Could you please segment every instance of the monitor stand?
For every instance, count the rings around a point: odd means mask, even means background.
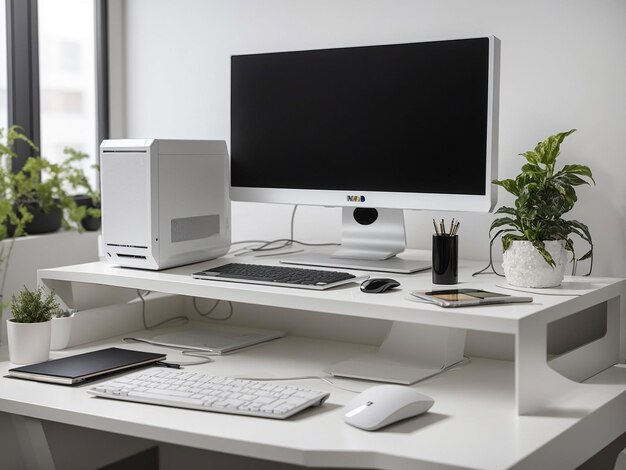
[[[408,385],[425,379],[441,372],[446,368],[458,363],[464,359],[465,336],[467,332],[463,329],[393,322],[387,336],[381,345],[378,352],[353,358],[330,366],[325,371],[334,376],[363,379],[367,380]]]
[[[381,209],[344,207],[342,213],[342,244],[334,253],[310,252],[290,256],[280,259],[281,263],[342,268],[408,274],[428,269],[432,266],[430,261],[402,258],[395,256],[406,249],[406,239],[403,209]]]

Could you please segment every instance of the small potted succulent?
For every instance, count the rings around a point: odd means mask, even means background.
[[[57,314],[52,318],[50,350],[55,351],[65,349],[68,345],[71,335],[73,319],[77,310],[70,309],[68,310],[58,310]]]
[[[593,243],[588,227],[579,221],[563,219],[563,215],[570,211],[577,201],[576,186],[594,183],[591,170],[587,166],[576,164],[565,165],[560,169],[556,169],[556,160],[560,153],[560,146],[564,139],[576,130],[572,130],[555,134],[538,143],[534,149],[521,154],[526,160],[521,172],[515,179],[494,180],[493,183],[502,187],[516,197],[514,207],[500,207],[495,213],[503,216],[494,220],[490,228],[490,234],[494,229],[499,229],[496,235],[502,235],[504,272],[509,284],[522,287],[552,287],[560,285],[563,279],[567,260],[567,252],[571,252],[573,263],[593,257]],[[574,244],[571,235],[577,235],[589,244],[590,248],[584,255],[577,259],[574,250]]]
[[[25,286],[18,294],[11,297],[10,307],[12,318],[7,320],[7,330],[10,362],[17,364],[29,364],[49,360],[51,334],[51,319],[60,313],[59,305],[53,292],[47,292],[41,287],[31,291]]]

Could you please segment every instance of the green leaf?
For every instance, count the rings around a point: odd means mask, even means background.
[[[546,262],[552,267],[555,268],[556,264],[554,260],[548,251],[546,250],[544,242],[540,240],[530,240],[533,245],[541,255]]]
[[[496,214],[508,214],[517,217],[517,212],[514,208],[503,206],[502,206],[493,213]]]
[[[568,222],[571,228],[580,230],[582,233],[581,237],[591,245],[593,245],[591,235],[587,225],[575,220],[572,220]]]
[[[518,189],[516,181],[512,179],[506,179],[504,180],[493,180],[492,183],[499,186],[503,187],[505,190],[514,195],[517,196],[519,195],[519,189]]]
[[[541,167],[538,164],[534,163],[527,163],[522,166],[522,172],[529,173],[540,173],[543,171]]]
[[[490,235],[493,230],[494,229],[503,226],[511,226],[518,230],[520,230],[520,226],[517,220],[513,219],[509,217],[503,217],[494,220],[491,225],[489,231]]]
[[[589,185],[590,183],[587,181],[574,174],[563,174],[554,177],[562,184],[566,184],[574,186],[584,185],[585,184]]]
[[[525,240],[524,236],[519,234],[508,233],[502,236],[503,251],[507,251],[513,241],[521,241]]]
[[[564,166],[560,173],[564,173],[581,175],[590,178],[595,184],[595,180],[593,178],[590,168],[584,165],[574,164],[565,165]]]
[[[558,133],[548,137],[543,141],[538,143],[534,150],[538,156],[539,162],[548,165],[553,165],[560,152],[560,145],[566,137],[576,131],[576,129],[571,129],[570,131]]]
[[[521,153],[518,155],[525,157],[528,162],[535,165],[540,162],[539,157],[539,156],[536,151],[526,151],[528,152]]]

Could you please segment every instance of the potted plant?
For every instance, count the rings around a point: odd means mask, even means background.
[[[17,207],[25,207],[34,217],[34,221],[26,225],[25,230],[28,234],[41,233],[47,233],[58,230],[62,226],[67,230],[85,231],[82,222],[86,216],[99,217],[100,213],[99,208],[77,203],[76,194],[86,194],[92,202],[99,205],[99,194],[92,189],[82,169],[77,165],[81,160],[88,158],[86,154],[66,147],[64,153],[69,156],[60,163],[53,163],[43,157],[29,157],[22,168],[14,177],[13,191]],[[34,223],[39,219],[52,219],[48,225]]]
[[[576,220],[567,220],[562,217],[573,208],[577,200],[575,187],[580,185],[594,183],[591,170],[586,166],[577,164],[564,165],[561,169],[556,169],[556,160],[560,153],[560,146],[564,139],[577,129],[573,129],[569,131],[555,134],[538,143],[534,149],[521,154],[526,160],[521,172],[515,179],[494,180],[493,183],[500,186],[516,197],[514,207],[500,207],[495,213],[503,215],[492,222],[490,232],[497,228],[501,228],[496,235],[502,234],[504,272],[509,284],[524,287],[553,287],[561,284],[567,260],[567,252],[571,253],[573,262],[592,258],[593,245],[588,226]],[[577,235],[590,245],[590,249],[581,257],[576,259],[573,241],[569,235]]]
[[[17,294],[12,296],[10,307],[13,318],[7,319],[7,331],[10,361],[16,364],[27,364],[49,360],[51,330],[51,318],[59,313],[59,305],[56,300],[53,292],[47,293],[40,287],[32,291],[26,287]]]
[[[51,331],[50,350],[61,350],[67,348],[70,338],[72,324],[76,311],[71,309],[69,310],[58,310],[57,314],[52,318]]]
[[[31,146],[35,146],[25,135],[21,133],[20,128],[16,126],[11,126],[6,132],[0,127],[0,242],[15,232],[15,236],[20,236],[24,233],[25,225],[32,221],[32,215],[24,208],[18,208],[17,211],[15,206],[16,196],[15,189],[16,183],[16,174],[12,172],[11,163],[12,159],[17,156],[13,149],[16,141],[20,140],[25,142]]]
[[[0,312],[4,305],[2,301],[8,263],[16,237],[28,234],[55,232],[62,226],[70,230],[84,231],[83,220],[88,217],[100,218],[99,193],[92,189],[83,171],[77,164],[88,155],[68,148],[64,152],[68,157],[60,164],[53,163],[42,157],[30,157],[20,171],[14,172],[11,168],[11,163],[16,154],[13,149],[16,141],[22,141],[35,150],[35,145],[21,131],[20,126],[11,126],[5,131],[0,128]],[[85,192],[95,204],[93,208],[86,207],[72,195]],[[1,243],[8,238],[12,239],[10,243]]]
[[[16,207],[14,197],[14,183],[15,175],[11,168],[11,161],[16,155],[13,149],[16,141],[20,140],[26,142],[29,146],[34,144],[23,134],[18,126],[11,126],[6,132],[0,127],[0,313],[4,310],[3,295],[4,287],[6,279],[8,262],[14,245],[15,238],[24,235],[26,225],[33,219],[33,215],[24,207]],[[7,238],[11,238],[11,242],[7,244],[1,242]]]

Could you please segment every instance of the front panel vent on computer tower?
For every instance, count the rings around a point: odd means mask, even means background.
[[[143,259],[143,260],[147,259],[146,256],[130,254],[116,253],[116,256],[120,258],[126,258],[139,259]]]

